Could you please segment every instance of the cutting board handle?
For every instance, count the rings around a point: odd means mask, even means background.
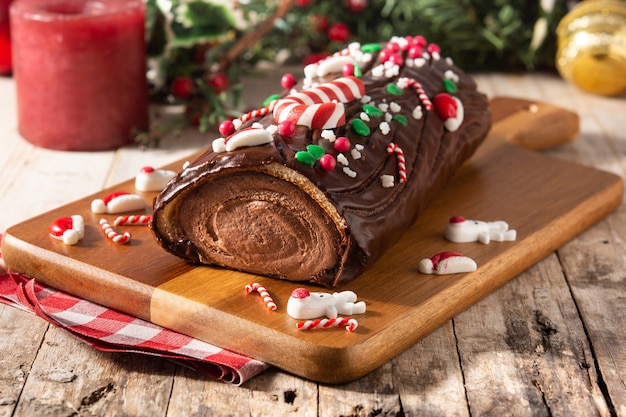
[[[517,146],[532,150],[541,150],[558,146],[571,142],[579,135],[579,117],[575,112],[543,102],[509,97],[496,97],[490,100],[490,107],[493,125],[489,136],[490,140],[502,140]]]

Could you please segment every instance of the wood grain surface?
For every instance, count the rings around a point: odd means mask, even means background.
[[[546,156],[521,147],[539,149],[571,141],[579,131],[576,114],[546,104],[500,98],[493,101],[495,128],[486,143],[435,200],[418,221],[385,256],[346,288],[355,291],[368,305],[367,313],[358,317],[359,328],[351,334],[340,328],[322,331],[299,331],[285,311],[290,292],[302,284],[262,277],[211,267],[189,265],[158,248],[148,228],[119,226],[117,230],[129,230],[134,234],[130,245],[118,245],[105,239],[97,221],[103,217],[113,220],[113,216],[92,214],[89,209],[91,200],[119,190],[135,192],[132,180],[122,183],[9,228],[4,236],[2,249],[8,268],[35,277],[47,284],[209,342],[270,363],[290,372],[316,381],[338,383],[354,380],[379,367],[443,324],[546,256],[614,210],[621,202],[623,185],[620,178],[612,174]],[[443,240],[442,233],[451,215],[483,220],[504,220],[519,232],[516,242],[456,244]],[[419,260],[442,251],[457,251],[475,259],[480,268],[474,273],[441,276],[422,275],[416,270]],[[68,246],[47,236],[47,227],[55,218],[81,213],[86,222],[85,237],[77,246]],[[276,312],[267,311],[259,297],[244,292],[245,284],[259,282],[267,287],[279,305]],[[179,169],[184,161],[178,161],[167,168]],[[146,202],[150,202],[155,194],[145,193]]]

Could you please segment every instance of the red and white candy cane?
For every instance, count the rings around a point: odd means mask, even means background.
[[[122,244],[128,243],[131,239],[131,235],[128,231],[123,234],[116,232],[106,219],[101,219],[99,222],[100,226],[107,238],[115,243]]]
[[[395,153],[397,158],[399,175],[399,179],[401,183],[405,183],[407,180],[406,164],[403,150],[395,143],[391,143],[387,146],[386,150],[388,154]]]
[[[262,117],[272,112],[276,105],[279,100],[271,100],[264,108],[256,109],[244,114],[238,118],[242,123],[246,122],[252,119]]]
[[[145,215],[127,215],[125,216],[117,216],[114,220],[113,224],[116,226],[121,225],[145,225],[149,224],[151,220],[151,216]]]
[[[309,330],[321,328],[325,328],[338,327],[345,326],[347,331],[353,332],[358,326],[358,321],[352,318],[348,317],[339,317],[337,318],[328,318],[312,320],[301,322],[296,323],[297,329],[302,330]]]
[[[398,84],[406,85],[406,87],[410,87],[414,88],[421,102],[425,108],[429,111],[433,110],[433,105],[424,90],[421,84],[416,80],[411,78],[403,77],[398,80]]]
[[[298,125],[303,125],[313,129],[326,129],[338,127],[346,123],[343,103],[351,101],[362,97],[364,93],[364,86],[361,80],[352,76],[347,76],[285,97],[277,101],[273,111],[274,118],[277,123],[289,120]]]
[[[266,303],[266,307],[270,310],[274,311],[277,307],[274,301],[268,292],[265,287],[258,283],[253,283],[245,286],[247,293],[251,293],[256,292],[262,297],[264,302]]]

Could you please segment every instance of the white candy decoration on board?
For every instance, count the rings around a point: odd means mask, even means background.
[[[144,210],[146,206],[145,200],[139,195],[126,192],[115,192],[108,195],[101,199],[96,199],[91,202],[91,212],[101,214],[105,213],[113,214],[139,210]]]
[[[174,171],[161,169],[155,169],[149,166],[141,168],[135,179],[135,187],[137,190],[146,192],[153,191],[162,191],[166,185],[176,174]]]
[[[84,236],[84,220],[82,216],[78,215],[71,215],[73,216],[60,218],[53,221],[49,227],[49,235],[55,239],[63,241],[64,244],[69,245],[76,245]]]
[[[510,229],[507,223],[503,221],[497,221],[489,222],[465,219],[463,216],[453,216],[450,219],[445,232],[445,237],[452,242],[461,243],[474,242],[478,241],[484,244],[488,244],[492,241],[502,242],[505,241],[514,241],[516,238],[516,230]]]
[[[332,293],[314,292],[310,292],[304,288],[297,288],[292,293],[287,304],[287,314],[293,318],[303,320],[312,319],[324,316],[328,318],[337,318],[338,314],[344,315],[363,314],[366,310],[366,304],[362,301],[357,302],[357,295],[351,291],[345,291]]]
[[[419,271],[425,274],[436,274],[440,275],[462,273],[475,271],[477,268],[476,262],[470,258],[454,252],[441,252],[430,258],[422,259],[419,264]]]

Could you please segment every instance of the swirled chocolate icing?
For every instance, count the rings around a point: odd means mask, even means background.
[[[423,54],[409,53],[403,38],[397,40],[396,61],[383,59],[375,46],[354,44],[329,60],[305,70],[306,77],[286,97],[345,76],[337,66],[351,57],[364,91],[363,97],[347,100],[343,105],[345,124],[323,128],[311,128],[298,124],[293,134],[281,135],[276,127],[278,115],[269,107],[243,116],[241,127],[186,167],[155,200],[152,227],[159,243],[167,250],[193,263],[210,264],[291,280],[336,286],[354,279],[385,252],[414,222],[421,211],[484,139],[490,127],[487,98],[476,89],[475,82],[447,59],[441,58],[438,48],[425,45]],[[223,143],[247,127],[269,132],[269,140],[225,151]],[[334,147],[338,137],[349,138],[350,149],[339,151]],[[321,152],[337,163],[332,170],[320,160]],[[457,126],[446,125],[447,119],[456,115]]]

